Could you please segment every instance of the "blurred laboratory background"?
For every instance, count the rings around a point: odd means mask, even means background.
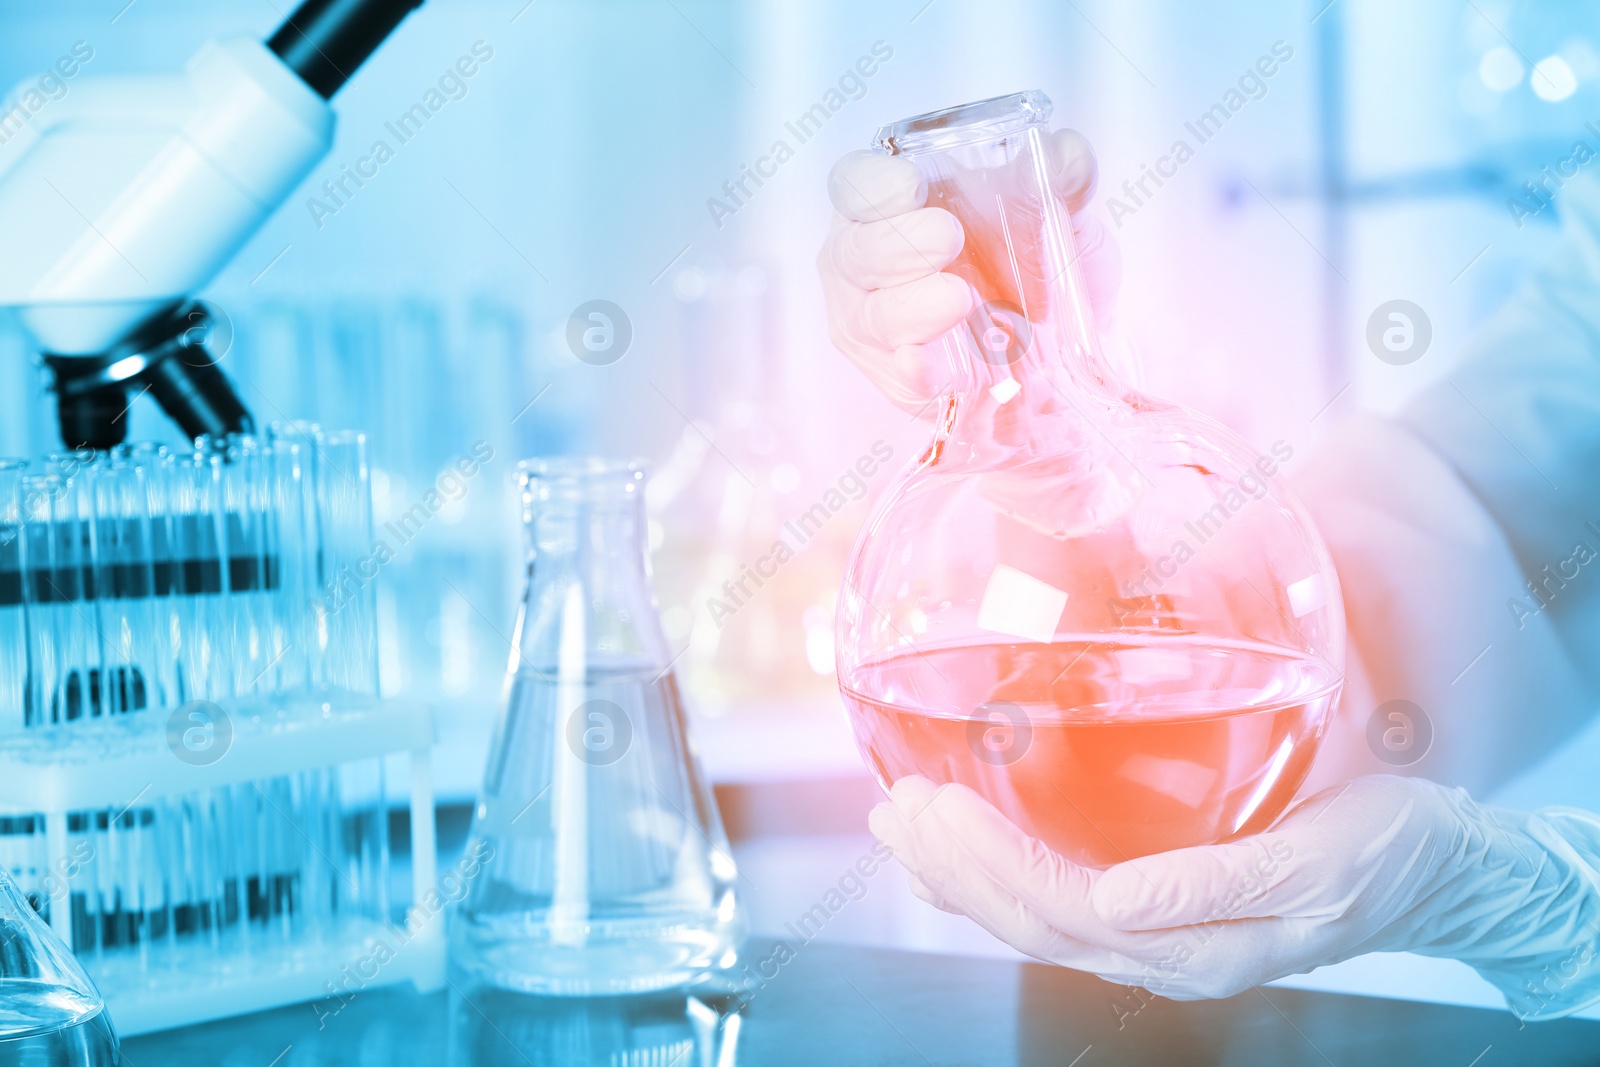
[[[464,827],[503,687],[523,563],[511,467],[522,456],[591,451],[646,458],[653,465],[651,542],[662,614],[705,763],[722,799],[755,929],[780,935],[868,850],[864,813],[877,794],[851,741],[833,678],[832,614],[842,562],[875,496],[926,441],[927,429],[884,401],[829,343],[813,261],[830,219],[824,177],[841,153],[866,146],[878,124],[948,105],[1037,86],[1100,154],[1098,212],[1123,248],[1124,278],[1112,345],[1150,390],[1220,418],[1262,449],[1281,439],[1303,457],[1344,413],[1392,409],[1450,368],[1468,336],[1551,245],[1562,205],[1533,202],[1524,187],[1584,140],[1600,148],[1600,11],[1549,0],[1313,0],[1309,3],[897,0],[868,5],[826,0],[428,0],[334,100],[340,124],[332,153],[205,294],[231,336],[223,362],[259,421],[306,418],[368,432],[377,532],[396,553],[377,581],[380,688],[433,703],[440,723],[436,792]],[[28,79],[85,40],[94,75],[175,71],[209,37],[270,33],[284,12],[268,0],[60,0],[9,8],[0,42],[0,85]],[[1007,954],[976,927],[914,903],[893,867],[827,921],[827,938]],[[0,324],[0,455],[38,455],[57,447],[52,402],[22,336]],[[1419,962],[1311,980],[1409,996],[1499,1001],[1465,966]],[[1424,309],[1433,339],[1423,359],[1399,366],[1376,359],[1365,334],[1375,308],[1400,298]],[[1566,752],[1495,800],[1600,804]],[[481,441],[494,458],[425,523],[401,521]],[[394,124],[467,55],[477,65],[422,126],[398,137]],[[829,514],[792,559],[748,578],[785,529],[821,502]],[[620,342],[599,360],[578,344],[590,301],[613,303]],[[131,437],[175,442],[176,432],[147,397],[131,407]],[[887,469],[858,482],[849,472],[881,442],[893,455]],[[389,149],[371,177],[348,178],[381,140]]]

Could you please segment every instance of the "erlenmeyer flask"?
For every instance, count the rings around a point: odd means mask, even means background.
[[[59,941],[14,884],[4,865],[0,865],[0,1063],[22,1067],[113,1067],[120,1062],[118,1041],[99,993],[70,950]]]
[[[483,862],[452,927],[452,963],[481,983],[538,994],[587,995],[641,992],[687,985],[734,963],[743,923],[734,888],[736,872],[711,791],[691,748],[668,649],[657,620],[647,552],[643,470],[637,465],[579,458],[530,460],[517,467],[528,549],[528,583],[515,634],[506,706],[496,726],[468,850]]]
[[[1065,214],[1048,185],[1045,132],[1051,102],[1036,90],[908,119],[878,131],[877,149],[914,160],[926,182],[928,204],[952,211],[965,229],[964,251],[948,268],[974,289],[975,311],[935,347],[949,372],[932,443],[882,499],[858,540],[842,586],[837,622],[838,675],[859,744],[883,785],[911,773],[972,786],[1024,829],[1075,861],[1094,866],[1261,830],[1283,810],[1308,771],[1342,682],[1344,630],[1340,591],[1327,549],[1280,473],[1292,450],[1280,442],[1265,456],[1207,418],[1135,391],[1110,373],[1090,316]]]

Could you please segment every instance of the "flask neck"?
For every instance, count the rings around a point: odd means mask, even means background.
[[[926,205],[950,211],[961,222],[965,236],[962,253],[945,270],[966,280],[974,296],[973,312],[939,341],[946,385],[941,431],[948,439],[977,446],[992,443],[1038,446],[1038,437],[1057,421],[1082,422],[1093,410],[1125,405],[1128,389],[1108,367],[1095,326],[1066,212],[1050,186],[1047,139],[1048,100],[1038,93],[1025,93],[905,121],[879,133],[878,148],[915,161],[927,185]]]
[[[1066,449],[1066,442],[1083,436],[1134,401],[1132,392],[1109,369],[1097,345],[1079,341],[1069,346],[1034,342],[1010,361],[989,359],[980,349],[983,329],[993,338],[1006,331],[1006,326],[970,320],[941,339],[942,355],[949,369],[940,403],[937,430],[941,442],[968,447],[975,455],[1020,448],[1031,453]],[[1032,324],[1022,318],[1023,331]]]
[[[527,550],[527,586],[516,644],[522,665],[537,670],[572,669],[574,650],[581,650],[586,669],[615,669],[667,664],[666,645],[657,620],[648,554],[648,527],[644,503],[645,472],[637,465],[580,459],[530,461],[518,468]]]

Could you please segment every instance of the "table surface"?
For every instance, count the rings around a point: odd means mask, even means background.
[[[1508,1012],[1274,988],[1253,990],[1225,1001],[1177,1003],[1068,971],[1039,965],[899,952],[815,942],[803,944],[757,940],[747,945],[744,991],[586,1000],[532,997],[453,985],[443,992],[421,996],[406,986],[361,991],[343,1003],[331,999],[123,1041],[127,1067],[312,1067],[372,1067],[383,1064],[674,1067],[758,1067],[775,1064],[880,1065],[1122,1064],[1357,1065],[1398,1064],[1461,1067],[1600,1065],[1600,1021],[1568,1020],[1522,1025]]]

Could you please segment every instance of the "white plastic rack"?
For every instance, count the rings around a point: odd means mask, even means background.
[[[13,733],[0,748],[0,818],[11,820],[4,862],[97,981],[120,1033],[136,1034],[319,998],[345,998],[363,988],[408,981],[425,991],[443,987],[445,960],[444,915],[439,904],[431,765],[432,713],[426,706],[365,696],[265,698],[155,710],[81,729],[68,725]],[[392,890],[387,777],[401,764],[409,793],[410,892]]]

